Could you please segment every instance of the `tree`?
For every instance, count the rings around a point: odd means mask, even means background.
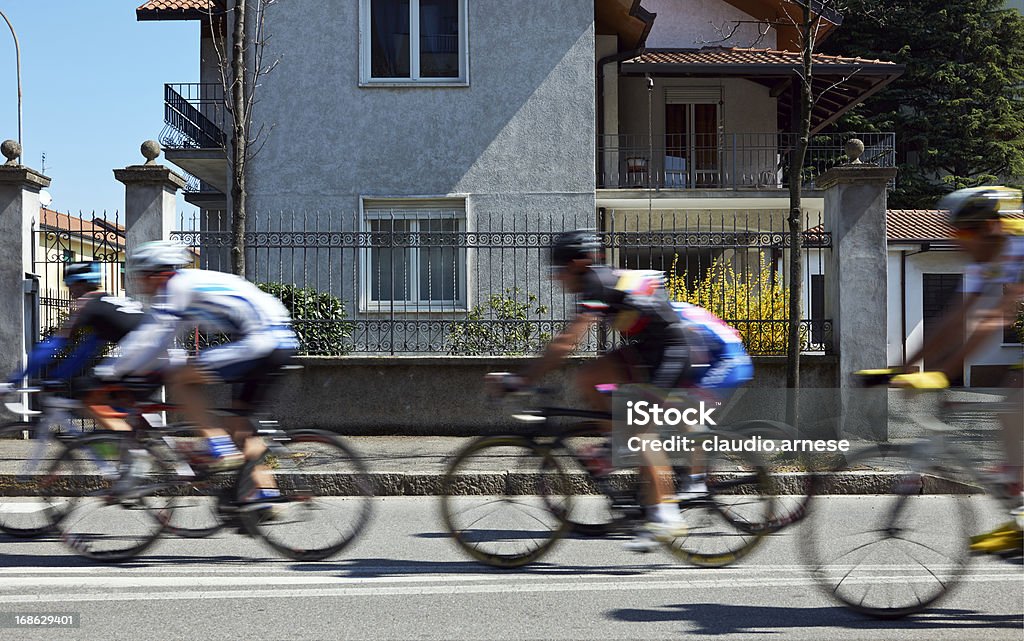
[[[795,147],[789,153],[789,175],[788,244],[790,248],[789,261],[789,290],[787,346],[787,387],[794,390],[800,389],[801,311],[803,283],[802,238],[802,183],[800,178],[803,174],[810,137],[812,110],[824,91],[815,92],[813,81],[814,65],[813,57],[828,14],[843,14],[848,5],[848,0],[785,0],[780,4],[778,17],[772,21],[758,21],[759,41],[770,32],[763,25],[790,30],[795,33],[795,41],[801,55],[801,63],[794,71],[793,83],[797,88],[795,107],[797,111],[797,126]],[[790,423],[797,425],[798,396],[795,391],[789,395],[788,415]],[[826,91],[844,82],[848,77],[830,85]],[[730,39],[734,30],[723,39]]]
[[[231,24],[230,59],[225,55],[224,44],[213,38],[223,92],[225,109],[230,118],[231,131],[228,156],[231,203],[231,259],[232,273],[245,277],[245,239],[247,216],[247,170],[249,161],[258,154],[274,125],[266,127],[262,123],[253,131],[253,111],[256,104],[256,92],[262,77],[270,73],[280,61],[280,57],[264,65],[264,54],[269,37],[266,33],[266,12],[278,0],[217,0],[208,15],[211,32],[215,34],[219,31],[218,24]],[[216,6],[222,6],[218,12]]]
[[[906,208],[931,208],[941,194],[959,188],[995,182],[1024,183],[1024,19],[1018,12],[1004,9],[1004,0],[852,0],[842,28],[823,45],[823,51],[836,55],[882,57],[907,66],[903,75],[869,101],[858,106],[836,123],[836,129],[897,132],[899,179],[890,199],[891,206]]]

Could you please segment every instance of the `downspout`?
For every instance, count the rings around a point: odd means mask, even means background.
[[[901,333],[902,355],[901,364],[905,366],[907,359],[907,315],[906,292],[906,260],[907,254],[906,250],[901,250],[900,271],[901,307]]]

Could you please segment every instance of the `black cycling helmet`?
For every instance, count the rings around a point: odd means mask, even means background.
[[[603,246],[597,234],[592,230],[574,230],[559,234],[554,240],[551,249],[551,263],[555,266],[564,266],[574,260],[584,258],[595,259],[597,254],[602,250]]]
[[[69,286],[78,283],[86,283],[98,289],[102,281],[102,274],[100,262],[83,262],[69,264],[65,267],[63,279],[64,283]]]
[[[981,222],[998,219],[1000,215],[1000,209],[1008,209],[1013,208],[1013,204],[1007,204],[1015,201],[1019,204],[1021,191],[998,186],[984,186],[957,190],[943,197],[938,204],[938,208],[947,212],[949,224],[955,227],[969,227]]]

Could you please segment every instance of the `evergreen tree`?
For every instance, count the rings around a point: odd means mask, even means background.
[[[822,53],[887,60],[906,65],[905,73],[885,89],[838,120],[835,131],[895,131],[897,138],[898,186],[890,196],[891,207],[933,207],[939,195],[958,188],[996,182],[1024,183],[1024,19],[1017,11],[1005,9],[1001,0],[854,0],[844,16],[843,26],[819,47]]]

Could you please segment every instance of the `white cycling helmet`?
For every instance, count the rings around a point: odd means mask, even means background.
[[[130,253],[127,260],[126,269],[130,272],[151,272],[174,271],[192,263],[187,249],[180,244],[170,241],[153,241],[142,244]]]

